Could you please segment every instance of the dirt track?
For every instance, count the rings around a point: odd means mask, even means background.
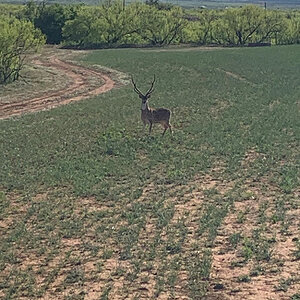
[[[38,66],[43,66],[57,69],[69,77],[71,83],[68,87],[57,90],[38,97],[33,98],[25,101],[20,101],[12,103],[0,103],[0,119],[5,119],[26,113],[33,112],[55,108],[55,107],[77,101],[109,91],[115,86],[115,83],[110,76],[99,71],[92,70],[69,62],[60,60],[55,56],[51,56],[47,61],[43,60],[35,59],[31,62]],[[89,76],[98,77],[102,83],[102,85],[95,87],[91,86],[88,79]]]

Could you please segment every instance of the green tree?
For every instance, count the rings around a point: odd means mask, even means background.
[[[280,14],[276,11],[264,11],[263,21],[261,25],[252,37],[252,41],[255,42],[261,42],[270,41],[275,38],[275,43],[277,43],[276,41],[278,33],[282,31],[284,26],[284,16]]]
[[[101,24],[103,29],[102,34],[104,42],[110,45],[117,44],[121,41],[125,39],[126,41],[126,36],[133,34],[138,32],[138,27],[139,17],[138,19],[139,11],[139,5],[130,5],[123,7],[122,1],[116,1],[111,5],[107,3],[102,6],[102,17]]]
[[[30,21],[33,23],[38,16],[39,14],[39,9],[41,6],[40,7],[32,0],[26,3],[18,13],[17,16],[20,19],[25,19]],[[43,3],[40,5],[44,5]]]
[[[22,11],[22,6],[18,5],[8,4],[1,4],[0,2],[0,17],[5,16],[17,16],[20,12],[21,9]]]
[[[196,14],[192,15],[191,15],[187,18],[190,20],[188,24],[184,29],[184,36],[185,41],[192,42],[202,45],[209,44],[213,43],[212,42],[212,32],[215,20],[217,19],[217,15],[215,11],[211,10],[198,10]]]
[[[189,42],[205,45],[215,43],[223,45],[232,45],[243,46],[251,42],[272,42],[276,44],[293,43],[299,43],[299,11],[269,11],[256,6],[247,6],[225,10],[193,10],[187,11],[175,6],[169,9],[160,9],[158,1],[154,0],[147,4],[133,3],[124,7],[121,1],[111,1],[97,7],[85,7],[77,12],[76,16],[66,21],[63,30],[63,37],[67,45],[76,45],[82,47],[112,46],[126,44],[135,44],[168,45],[172,43]]]
[[[221,44],[238,45],[244,45],[251,40],[253,36],[263,24],[264,18],[263,10],[257,6],[249,5],[239,9],[234,8],[226,10],[222,16],[218,19],[215,25],[213,36],[216,41]]]
[[[179,41],[183,32],[183,29],[188,22],[183,18],[183,12],[181,8],[177,7],[167,11],[165,10],[159,10],[152,6],[148,6],[143,8],[141,12],[140,18],[141,22],[140,33],[141,37],[147,42],[153,45],[168,45],[176,41]]]
[[[57,4],[49,5],[43,5],[43,4],[39,6],[37,16],[34,20],[35,26],[41,30],[45,34],[47,39],[47,43],[52,44],[59,44],[63,40],[62,35],[62,29],[67,21],[76,18],[77,14],[80,9],[81,5],[67,5],[69,6]]]
[[[300,42],[300,12],[298,11],[293,11],[295,12],[288,13],[285,15],[281,25],[281,29],[277,32],[276,33],[276,43],[279,44],[299,44]]]
[[[0,19],[0,83],[6,83],[11,82],[17,80],[20,76],[20,72],[24,64],[25,59],[27,54],[37,50],[45,43],[45,39],[40,30],[34,28],[33,24],[31,22],[24,20],[19,20],[13,17],[5,17]]]
[[[91,47],[98,44],[103,42],[101,35],[99,31],[101,31],[101,25],[99,26],[99,20],[101,16],[101,13],[98,8],[93,10],[84,8],[78,12],[77,16],[72,20],[67,20],[62,30],[62,33],[64,41],[67,45],[73,45],[81,47]]]
[[[67,21],[63,29],[63,36],[67,44],[71,44],[83,47],[96,47],[104,44],[110,46],[126,43],[129,41],[134,42],[133,35],[137,36],[139,29],[139,12],[140,4],[133,4],[129,5],[124,8],[121,1],[110,3],[106,3],[92,10],[88,8],[81,10],[73,20]]]

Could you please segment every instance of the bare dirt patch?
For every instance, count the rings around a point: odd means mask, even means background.
[[[137,274],[135,285],[126,281],[124,285],[128,287],[128,299],[134,299],[134,294],[140,299],[194,299],[190,291],[190,285],[193,280],[190,268],[194,268],[193,260],[200,261],[202,260],[205,244],[206,236],[199,238],[198,230],[199,226],[199,221],[203,214],[203,207],[204,203],[207,199],[206,195],[207,191],[215,190],[220,197],[232,188],[233,183],[222,179],[222,169],[212,169],[210,175],[200,175],[196,177],[188,183],[183,185],[169,185],[165,188],[166,196],[160,216],[167,216],[167,210],[171,208],[174,212],[165,226],[160,227],[161,221],[157,215],[149,215],[146,219],[145,227],[140,231],[138,242],[133,251],[138,258],[140,254],[140,249],[143,249],[142,254],[145,258],[141,267],[141,272]],[[159,188],[151,183],[144,188],[142,195],[137,201],[145,201],[148,197],[153,199],[153,193],[158,193]],[[155,253],[150,254],[153,245],[155,245]],[[197,282],[194,287],[198,289]]]
[[[289,299],[299,288],[299,263],[295,260],[296,242],[299,232],[299,209],[292,200],[287,199],[284,204],[286,208],[286,222],[290,225],[285,232],[281,231],[283,223],[271,221],[278,212],[278,190],[274,187],[266,187],[266,183],[246,181],[241,182],[226,180],[224,167],[219,167],[210,170],[207,174],[198,175],[185,184],[161,186],[151,181],[144,187],[140,197],[128,202],[124,202],[122,206],[108,202],[104,202],[94,197],[74,198],[65,195],[63,200],[50,192],[40,193],[33,197],[31,206],[23,206],[23,202],[9,198],[11,211],[7,215],[22,213],[28,215],[24,222],[29,235],[25,241],[29,242],[37,234],[39,238],[37,245],[24,245],[22,240],[19,241],[16,264],[7,263],[6,269],[0,271],[0,278],[7,278],[12,270],[30,274],[36,283],[26,283],[28,291],[32,285],[36,287],[36,293],[23,299],[43,299],[61,299],[68,297],[92,299],[143,299]],[[250,274],[258,263],[252,256],[243,261],[243,244],[253,239],[253,232],[261,226],[264,211],[265,238],[272,241],[272,255],[270,260],[259,263],[264,273]],[[134,230],[139,225],[140,227],[130,245],[130,256],[126,257],[122,256],[126,239],[133,231],[126,231],[127,227]],[[143,210],[144,222],[131,224],[121,213],[133,212],[136,207],[134,221],[140,217],[139,209]],[[263,156],[252,149],[245,154],[245,168]],[[51,224],[51,220],[53,225],[52,231],[47,232],[47,238],[58,236],[58,240],[46,245],[53,250],[41,246],[46,242],[45,236],[40,229]],[[236,233],[240,233],[245,240],[233,248],[230,237]],[[211,236],[212,218],[218,221],[216,238]],[[67,221],[67,226],[75,226],[71,233],[61,224]],[[213,213],[218,210],[227,214],[219,217]],[[208,275],[203,262],[206,258]],[[211,258],[212,262],[211,276],[209,275]],[[230,199],[238,194],[233,203]],[[55,205],[46,205],[54,201]],[[210,293],[205,297],[208,288]],[[35,214],[30,213],[34,208]],[[8,231],[7,226],[3,231]],[[61,234],[57,235],[59,229]]]
[[[299,291],[300,279],[300,269],[299,262],[295,260],[296,242],[299,237],[299,209],[293,200],[297,198],[297,192],[285,197],[265,180],[252,182],[248,180],[244,182],[232,209],[225,218],[218,232],[212,252],[213,258],[209,293],[207,299],[249,299],[253,300],[284,299],[289,299]],[[262,156],[251,148],[246,154],[243,164],[244,167]]]
[[[31,89],[27,94],[21,93],[9,93],[0,100],[0,119],[5,119],[27,113],[50,109],[72,102],[82,100],[109,91],[117,85],[116,81],[112,79],[113,76],[110,69],[104,71],[88,68],[75,63],[69,60],[74,58],[74,52],[63,50],[60,52],[52,50],[43,52],[41,55],[31,58],[30,65],[39,70],[47,70],[49,78],[49,86],[40,86],[40,90],[35,92],[33,97],[29,98],[27,95],[31,93]],[[57,84],[57,87],[53,86],[50,79],[57,76],[63,83]],[[36,72],[33,68],[32,72]],[[26,90],[26,85],[23,86]]]

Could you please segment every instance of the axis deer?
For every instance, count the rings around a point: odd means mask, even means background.
[[[151,95],[154,90],[155,76],[154,74],[154,78],[148,91],[144,94],[138,89],[135,82],[134,81],[133,77],[131,77],[132,83],[134,87],[134,91],[138,94],[140,99],[142,100],[141,109],[141,118],[143,122],[144,126],[144,130],[147,123],[148,125],[149,123],[149,134],[151,134],[152,127],[153,123],[160,123],[164,128],[163,135],[162,133],[163,136],[168,128],[169,128],[171,133],[172,133],[171,125],[170,123],[170,119],[171,113],[169,109],[163,108],[157,108],[157,109],[149,107],[148,101],[151,96]]]

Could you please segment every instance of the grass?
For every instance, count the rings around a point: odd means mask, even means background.
[[[257,49],[229,49],[209,51],[170,51],[160,52],[143,49],[126,49],[94,51],[84,58],[84,63],[104,65],[134,75],[141,90],[147,89],[154,73],[158,79],[150,103],[153,107],[165,106],[171,109],[174,134],[161,137],[162,129],[156,125],[151,136],[143,135],[140,117],[140,101],[129,84],[94,98],[54,109],[8,120],[1,121],[0,150],[0,180],[1,184],[0,203],[0,294],[4,299],[31,298],[68,295],[69,299],[81,299],[93,288],[100,299],[109,299],[117,295],[140,298],[144,295],[188,295],[193,300],[208,294],[215,240],[227,215],[235,212],[241,230],[232,233],[227,240],[233,250],[241,253],[244,265],[253,259],[260,264],[272,262],[274,242],[263,229],[273,226],[289,224],[289,213],[298,208],[294,195],[298,185],[299,167],[299,79],[298,46]],[[260,182],[266,196],[259,204],[256,226],[248,236],[242,230],[251,220],[251,209],[233,210],[235,202],[248,203],[261,200],[244,184],[250,180]],[[247,274],[235,280],[241,285],[251,280]],[[223,191],[220,182],[234,182],[227,192]],[[217,69],[240,75],[248,81],[239,80]],[[245,155],[255,149],[256,159],[245,159]],[[249,274],[253,276],[263,273],[262,266]],[[270,205],[268,196],[277,198]],[[298,244],[293,257],[298,258]]]
[[[170,181],[190,177],[190,173],[196,173],[207,168],[216,160],[222,159],[228,163],[232,172],[236,171],[246,150],[256,146],[258,152],[268,153],[268,158],[257,167],[264,173],[295,151],[289,147],[296,146],[297,126],[297,97],[299,90],[297,86],[297,65],[292,62],[299,47],[281,48],[274,50],[231,50],[207,52],[190,52],[188,56],[184,53],[157,53],[135,50],[116,50],[95,52],[89,58],[89,63],[101,63],[135,75],[142,89],[146,89],[153,73],[160,74],[157,81],[155,93],[150,103],[154,106],[167,106],[173,110],[173,123],[178,129],[172,140],[168,135],[163,141],[156,133],[150,138],[141,136],[139,122],[139,100],[129,86],[91,100],[58,109],[45,114],[41,113],[34,116],[26,116],[18,122],[7,121],[2,123],[3,132],[1,142],[3,146],[2,181],[3,186],[14,189],[30,188],[36,182],[35,188],[41,185],[54,186],[62,182],[66,186],[71,186],[80,195],[98,194],[105,191],[105,182],[136,173],[132,168],[139,161],[138,182],[150,176],[149,169],[153,169],[162,163],[164,167],[163,177]],[[277,178],[283,168],[278,165],[273,179],[282,183],[286,173],[290,176],[291,188],[297,185],[295,165],[291,162],[284,165],[285,173]],[[260,84],[255,88],[221,73],[214,68],[221,64],[226,69],[240,74]],[[219,113],[217,120],[208,113],[217,104],[225,100],[230,102],[230,107]],[[255,57],[260,68],[265,67],[270,75],[262,74],[251,65]],[[269,105],[276,98],[282,100],[271,113]],[[280,73],[291,81],[283,84],[280,76],[272,78]],[[269,51],[274,51],[277,56],[268,58]],[[286,51],[286,62],[280,61]],[[135,58],[135,66],[128,63]],[[279,64],[273,65],[273,59],[277,59]],[[284,62],[286,66],[285,70],[280,69]],[[97,185],[100,181],[104,191]],[[117,110],[119,118],[114,118]],[[12,157],[18,157],[18,163]]]

